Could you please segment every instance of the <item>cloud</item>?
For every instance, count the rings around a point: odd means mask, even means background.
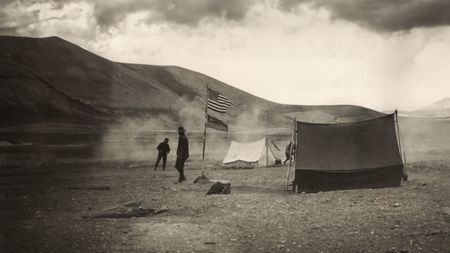
[[[47,4],[54,10],[62,10],[65,6],[73,3],[80,4],[88,4],[93,6],[94,11],[91,16],[95,19],[97,25],[104,31],[117,26],[126,18],[130,15],[139,12],[145,12],[148,16],[142,20],[147,24],[160,23],[170,23],[191,26],[195,26],[200,22],[208,18],[215,18],[230,21],[239,21],[244,19],[247,13],[253,4],[260,0],[151,0],[21,0],[2,0],[0,3],[0,32],[15,33],[20,34],[20,28],[35,22],[40,22],[37,16],[30,20],[24,17],[30,7]],[[15,21],[21,23],[12,25],[5,23]]]
[[[133,0],[128,1],[120,0],[101,0],[95,2],[95,15],[98,23],[101,27],[106,28],[113,27],[123,20],[127,15],[137,12],[148,12],[148,17],[145,21],[148,23],[159,22],[166,22],[184,25],[195,26],[201,21],[206,18],[218,18],[227,20],[238,21],[244,19],[249,9],[255,0],[229,0],[225,1],[221,0],[153,0],[149,1]]]
[[[104,31],[117,27],[129,16],[135,13],[143,14],[142,22],[148,25],[166,23],[196,27],[199,23],[213,19],[229,21],[245,21],[251,9],[259,5],[264,4],[273,8],[278,5],[278,9],[286,13],[301,15],[305,13],[303,8],[297,8],[301,6],[308,9],[324,10],[329,12],[331,18],[345,20],[373,31],[386,32],[407,31],[417,27],[427,27],[444,26],[450,24],[450,1],[445,0],[319,0],[189,0],[1,0],[0,5],[0,33],[19,34],[23,27],[41,21],[37,16],[30,12],[29,8],[33,6],[48,5],[55,10],[63,10],[65,5],[76,4],[89,5],[94,9],[91,17],[94,21],[92,29],[99,27]]]
[[[35,8],[36,5],[46,5],[45,1],[29,1],[31,2],[23,1],[8,0],[0,2],[0,34],[15,35],[28,35],[35,32],[30,32],[30,30],[35,30],[30,28],[31,26],[36,25],[38,26],[39,24],[47,21],[61,19],[62,17],[55,16],[51,17],[42,17],[40,8]],[[47,5],[51,5],[55,2],[50,1]],[[31,33],[24,33],[25,30],[27,30]]]
[[[0,13],[0,33],[5,34],[13,35],[17,34],[19,30],[29,25],[39,21],[38,17],[39,15],[39,10],[30,11],[26,11],[15,3],[12,3],[8,5],[1,6]]]
[[[450,1],[446,0],[429,0],[425,1],[421,0],[325,0],[280,0],[279,5],[280,9],[286,11],[294,11],[300,5],[307,5],[315,9],[323,8],[329,11],[332,18],[346,20],[372,30],[384,32],[390,32],[405,31],[420,27],[426,27],[445,26],[450,24]]]
[[[30,36],[35,37],[59,36],[78,44],[87,47],[96,42],[96,40],[101,34],[98,29],[97,22],[94,17],[93,4],[89,2],[81,0],[67,0],[55,1],[32,0],[28,1],[13,1],[1,2],[0,7],[0,35]]]

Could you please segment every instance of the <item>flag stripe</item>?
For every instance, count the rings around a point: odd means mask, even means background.
[[[227,104],[231,104],[230,100],[229,99],[225,99],[220,97],[217,97],[217,99],[211,99],[210,97],[210,100],[214,100],[213,101],[222,103]]]
[[[218,98],[220,98],[224,100],[230,101],[229,98],[220,94],[219,93]]]
[[[208,100],[208,104],[215,105],[213,106],[219,107],[224,109],[228,109],[229,105],[223,104],[224,103],[219,103],[215,101],[211,100]]]
[[[228,106],[232,105],[231,104],[231,102],[225,101],[218,99],[218,103],[219,102]]]
[[[218,100],[229,101],[227,102],[231,101],[226,97],[223,97],[219,95],[217,98]]]
[[[228,99],[218,98],[217,101],[228,104],[232,104],[231,103]]]
[[[222,106],[215,104],[212,102],[208,101],[208,107],[212,107],[220,110],[227,110],[228,108],[229,107],[223,106]]]
[[[224,110],[216,109],[211,107],[207,108],[213,111],[215,111],[219,113],[225,113],[228,111]]]
[[[208,109],[211,109],[216,111],[225,112],[227,111],[227,109],[213,106],[209,105],[211,106],[208,106]]]
[[[220,109],[209,106],[208,105],[208,109],[221,113],[225,113],[228,111],[225,109]]]

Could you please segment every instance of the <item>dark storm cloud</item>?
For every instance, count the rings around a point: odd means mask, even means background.
[[[139,11],[149,11],[151,14],[147,20],[148,23],[155,22],[168,22],[193,26],[197,24],[205,18],[210,17],[222,18],[228,20],[242,20],[246,15],[254,0],[164,0],[160,0],[142,1],[134,0],[132,1],[101,1],[95,2],[95,14],[98,24],[103,27],[107,27],[114,26],[124,18],[127,14]]]
[[[0,5],[0,35],[23,35],[21,31],[27,28],[28,26],[50,20],[62,19],[65,17],[51,17],[43,19],[39,17],[40,12],[39,8],[32,11],[27,10],[26,8],[34,4],[44,3],[48,3],[52,5],[52,8],[57,9],[61,8],[66,2],[77,1],[75,0],[56,0],[52,1],[46,0],[20,0],[1,0]],[[34,31],[35,35],[39,35],[39,31]],[[27,33],[32,32],[28,28]]]
[[[12,4],[16,4],[19,6],[27,6],[38,3],[51,3],[51,4],[59,7],[64,5],[66,3],[70,2],[83,1],[81,0],[1,0],[0,3],[0,7],[3,7]]]
[[[17,35],[18,28],[19,29],[21,28],[17,26],[0,26],[0,35]]]
[[[2,8],[0,11],[0,34],[7,35],[17,35],[19,30],[20,29],[25,27],[38,21],[39,10],[36,10],[31,12],[21,13],[13,13],[17,15],[11,15],[10,10]],[[13,1],[6,1],[1,3],[0,7],[3,7],[9,4],[13,3]]]
[[[418,27],[425,27],[444,26],[450,24],[450,0],[280,0],[279,5],[280,9],[289,11],[299,5],[304,4],[317,8],[325,8],[330,12],[333,18],[343,19],[373,30],[391,32],[408,30]]]

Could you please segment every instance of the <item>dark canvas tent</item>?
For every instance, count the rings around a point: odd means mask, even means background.
[[[403,164],[398,145],[395,121],[397,115],[391,114],[379,118],[357,122],[332,124],[321,124],[297,122],[297,143],[295,167],[294,189],[307,192],[322,191],[340,189],[365,188],[376,188],[400,186],[403,173]]]

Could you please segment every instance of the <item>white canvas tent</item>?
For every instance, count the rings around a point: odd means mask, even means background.
[[[278,149],[272,142],[268,142],[266,147],[266,137],[258,141],[247,143],[243,143],[232,141],[226,156],[223,161],[226,166],[235,167],[259,167],[270,166],[275,165],[275,160],[284,158],[279,154],[282,153]]]

